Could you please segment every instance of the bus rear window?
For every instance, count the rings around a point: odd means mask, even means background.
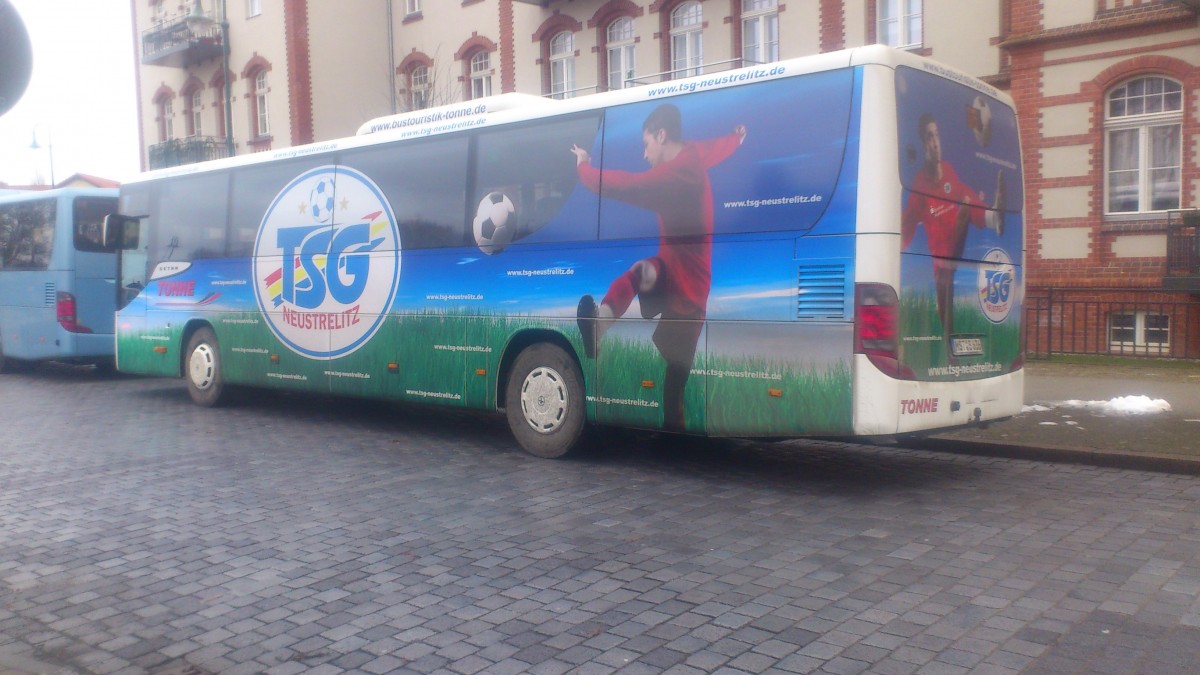
[[[73,214],[74,218],[74,245],[76,250],[82,252],[111,252],[115,249],[111,246],[106,248],[103,242],[103,223],[105,216],[117,212],[117,200],[112,198],[80,197],[74,200]]]

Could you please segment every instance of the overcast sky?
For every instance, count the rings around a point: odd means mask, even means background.
[[[30,85],[19,102],[0,118],[0,181],[10,184],[30,184],[40,175],[43,183],[50,181],[49,145],[53,148],[54,179],[59,182],[77,172],[119,180],[127,180],[140,170],[137,131],[133,35],[129,0],[10,0],[28,30],[33,48],[34,66]],[[29,149],[35,129],[42,149]]]

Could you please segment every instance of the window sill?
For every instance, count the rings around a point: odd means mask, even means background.
[[[1107,214],[1102,217],[1101,232],[1114,233],[1162,232],[1168,228],[1168,220],[1166,212],[1145,212],[1141,213],[1119,214]]]
[[[405,25],[423,19],[423,13],[419,11],[409,14],[407,14],[402,21],[402,25]]]

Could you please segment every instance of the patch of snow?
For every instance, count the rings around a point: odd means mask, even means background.
[[[1171,405],[1165,399],[1155,399],[1142,395],[1133,395],[1114,398],[1107,401],[1091,401],[1073,400],[1063,401],[1058,404],[1066,407],[1083,408],[1098,415],[1130,415],[1153,414],[1171,411]]]

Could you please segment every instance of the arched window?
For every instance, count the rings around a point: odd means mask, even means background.
[[[212,100],[213,108],[216,112],[215,136],[222,138],[226,138],[226,111],[225,107],[227,103],[224,90],[225,86],[225,78],[221,71],[218,71],[210,81],[208,86],[215,96]]]
[[[173,97],[163,96],[157,100],[158,116],[158,120],[159,142],[165,142],[174,138],[173,121]]]
[[[703,12],[700,2],[692,0],[678,5],[671,13],[671,21],[670,34],[672,79],[702,74],[703,55],[702,44]]]
[[[487,97],[492,95],[492,70],[489,51],[479,51],[470,58],[470,72],[471,94],[472,99]]]
[[[251,101],[253,107],[251,116],[255,125],[254,136],[259,138],[271,135],[270,127],[268,97],[269,87],[267,70],[263,69],[254,74]]]
[[[575,87],[575,50],[573,33],[569,31],[562,31],[552,37],[549,44],[550,58],[550,93],[553,98],[560,99],[572,97]]]
[[[196,88],[190,94],[187,99],[188,103],[187,117],[188,123],[188,136],[198,136],[203,135],[202,112],[202,88]]]
[[[922,0],[878,0],[877,11],[877,42],[893,47],[909,49],[921,47],[922,43]]]
[[[620,17],[608,25],[606,36],[608,76],[608,89],[613,90],[623,88],[635,84],[631,81],[635,76],[635,38],[633,20],[629,17]]]
[[[1144,76],[1124,82],[1110,90],[1106,98],[1106,213],[1130,213],[1160,211],[1179,208],[1181,203],[1182,128],[1183,91],[1178,82],[1160,76]]]
[[[409,93],[411,109],[423,109],[429,107],[430,103],[430,68],[425,65],[421,64],[413,67],[409,75]]]
[[[778,0],[741,0],[743,49],[742,54],[743,65],[772,62],[779,60],[778,11]]]

